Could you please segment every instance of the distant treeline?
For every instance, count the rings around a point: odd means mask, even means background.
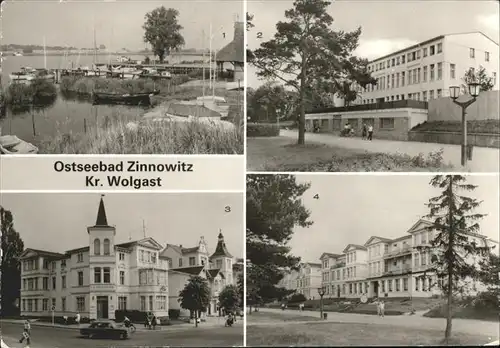
[[[13,44],[9,44],[7,45],[2,45],[0,46],[2,51],[21,51],[26,50],[31,51],[38,50],[42,50],[45,48],[41,45],[23,45]],[[79,48],[74,47],[52,46],[46,46],[47,51],[48,50],[61,50],[61,51],[70,49],[71,50],[75,50]]]

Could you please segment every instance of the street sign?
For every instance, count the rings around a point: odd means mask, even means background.
[[[360,299],[362,303],[367,303],[367,297],[364,295],[362,295]]]

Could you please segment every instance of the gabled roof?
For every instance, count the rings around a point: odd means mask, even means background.
[[[406,232],[411,233],[422,230],[423,229],[429,227],[433,225],[433,223],[427,220],[423,219],[419,219],[416,223],[412,225],[412,227]]]
[[[337,254],[324,252],[320,257],[319,259],[321,260],[322,259],[326,256],[334,258],[337,258],[343,255],[339,254]]]
[[[354,247],[356,249],[361,250],[365,250],[366,252],[367,248],[365,246],[354,244],[348,244],[344,250],[342,251],[345,253],[347,252],[349,248]]]
[[[207,273],[211,278],[215,278],[219,273],[221,277],[224,278],[224,274],[220,272],[220,269],[209,269],[208,271],[207,269]]]
[[[309,265],[315,267],[321,267],[322,265],[321,263],[311,262],[304,262],[301,264],[305,265]]]
[[[244,22],[236,22],[234,26],[234,36],[232,41],[216,53],[216,57],[215,58],[217,62],[237,62],[244,63]]]
[[[140,246],[150,248],[157,250],[162,250],[163,246],[154,239],[150,237],[148,237],[140,240],[127,242],[126,243],[116,244],[116,247],[119,247],[127,249],[136,246]]]
[[[161,253],[161,256],[164,257],[166,256],[165,253],[169,248],[174,250],[177,254],[182,255],[191,253],[198,252],[200,247],[199,246],[187,248],[183,248],[182,246],[173,244],[167,244],[166,246]]]
[[[369,245],[374,239],[378,239],[382,241],[383,242],[389,242],[392,240],[387,238],[376,236],[371,236],[368,240],[364,245],[365,246]]]
[[[19,257],[21,259],[25,258],[40,257],[46,257],[52,259],[57,259],[64,258],[65,255],[60,253],[53,252],[37,249],[28,248],[23,251]]]
[[[194,267],[175,268],[169,269],[172,271],[184,273],[192,275],[198,275],[204,270],[204,266],[192,266]]]

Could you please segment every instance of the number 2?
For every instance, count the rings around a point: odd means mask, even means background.
[[[257,34],[257,38],[260,39],[262,38],[262,32],[258,32]]]

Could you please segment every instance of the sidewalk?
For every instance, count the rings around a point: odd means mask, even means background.
[[[461,150],[460,145],[430,143],[403,141],[396,141],[377,139],[376,138],[372,141],[363,140],[359,138],[349,138],[341,137],[331,134],[306,133],[305,138],[306,143],[310,142],[356,150],[363,150],[371,152],[378,152],[392,154],[406,154],[412,156],[416,156],[422,153],[426,157],[428,153],[443,150],[443,157],[445,164],[451,164],[460,170],[461,166]],[[500,149],[480,147],[474,147],[473,152],[473,160],[468,162],[467,171],[476,172],[492,172],[497,173],[500,169]],[[281,130],[280,136],[296,140],[298,135],[297,131],[291,130]]]
[[[375,315],[331,312],[324,312],[329,314],[327,319],[322,322],[342,323],[380,324],[385,325],[409,327],[418,327],[427,329],[444,330],[446,325],[446,320],[442,318],[429,318],[415,315],[411,316],[401,315],[403,316],[388,316],[381,318]],[[490,337],[494,340],[500,338],[500,327],[498,322],[485,321],[468,319],[458,319],[453,319],[453,331],[471,334],[482,334]],[[298,311],[264,308],[260,308],[259,311],[277,314],[310,317],[315,317],[319,318],[320,313],[317,311]],[[256,323],[246,324],[249,325],[260,325]],[[265,322],[265,325],[273,324]],[[284,323],[278,323],[281,325]]]

